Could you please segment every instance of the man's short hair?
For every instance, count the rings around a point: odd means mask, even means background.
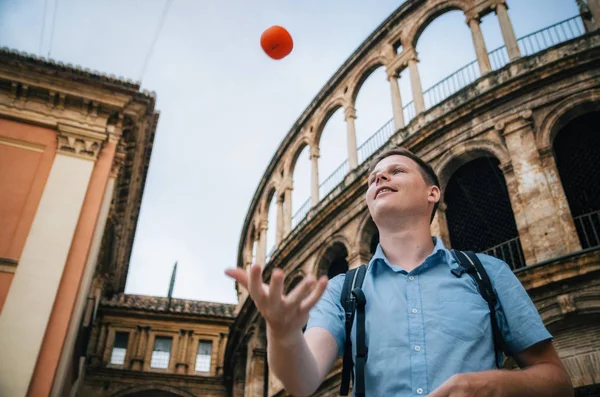
[[[432,185],[436,186],[441,189],[438,177],[432,167],[426,162],[409,150],[404,148],[392,148],[384,151],[374,158],[371,163],[368,172],[370,174],[379,162],[388,157],[396,155],[404,156],[409,158],[418,164],[420,173],[426,183],[431,186]],[[434,204],[430,222],[432,222],[440,202]]]

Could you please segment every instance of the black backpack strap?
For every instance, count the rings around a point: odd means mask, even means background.
[[[477,285],[480,293],[487,303],[490,311],[490,318],[494,344],[496,368],[502,368],[502,363],[499,359],[499,352],[504,352],[507,356],[511,356],[503,337],[497,321],[495,308],[497,301],[497,297],[487,273],[481,262],[474,252],[470,251],[462,251],[452,250],[453,255],[469,275],[473,278]],[[458,278],[462,272],[453,272]]]
[[[346,274],[344,283],[340,299],[345,312],[345,328],[346,334],[343,359],[342,379],[340,389],[340,395],[347,396],[349,392],[350,379],[352,375],[353,364],[352,351],[351,331],[354,319],[354,314],[357,308],[356,296],[353,291],[362,288],[363,283],[366,272],[366,265],[361,265],[360,267],[349,270]],[[361,317],[359,313],[358,322],[362,319],[364,324],[364,304]],[[364,325],[362,328],[364,335]],[[359,339],[358,333],[356,338]],[[359,327],[356,331],[360,331]]]

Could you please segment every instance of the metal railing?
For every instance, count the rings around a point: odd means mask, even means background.
[[[297,224],[307,215],[311,207],[311,198],[309,197],[301,206],[295,214],[293,214],[292,219],[292,224],[291,226],[293,230]]]
[[[495,49],[488,53],[488,55],[492,69],[497,70],[502,68],[511,62],[507,50],[505,46],[500,47]]]
[[[583,249],[595,247],[600,245],[600,211],[596,211],[575,217],[574,218],[575,226]]]
[[[349,170],[349,163],[347,158],[342,164],[335,169],[329,177],[322,182],[319,186],[319,197],[322,199],[328,195],[332,190],[342,182]]]
[[[528,56],[544,50],[553,46],[580,36],[584,34],[585,30],[579,15],[578,15],[531,33],[522,37],[517,40],[522,56]]]
[[[362,163],[368,158],[391,138],[395,132],[395,122],[393,117],[363,143],[357,148],[358,154],[358,162]]]
[[[480,76],[477,60],[475,60],[461,68],[423,92],[426,109],[433,107],[455,93],[476,81]]]
[[[522,37],[517,40],[522,56],[528,56],[584,34],[585,30],[579,15],[577,15]],[[424,91],[425,108],[428,109],[440,103],[449,97],[473,83],[480,77],[480,72],[476,59]],[[393,117],[381,127],[358,148],[358,160],[360,165],[389,140],[395,132]],[[321,200],[338,185],[343,181],[348,171],[348,160],[346,159],[319,187],[319,196]],[[510,63],[508,52],[504,45],[488,53],[493,70],[498,70]],[[304,218],[310,209],[310,197],[292,217],[292,229]],[[415,103],[411,101],[403,107],[404,121],[407,126],[416,116]]]
[[[526,265],[524,256],[522,248],[519,237],[516,237],[505,242],[490,248],[483,250],[483,253],[493,256],[504,261],[514,270],[524,267]]]

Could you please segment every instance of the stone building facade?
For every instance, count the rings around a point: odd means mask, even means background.
[[[534,301],[577,388],[577,395],[600,395],[600,206],[600,1],[578,1],[580,14],[517,39],[507,12],[510,0],[408,0],[378,27],[347,60],[304,111],[282,141],[259,184],[247,212],[239,242],[237,267],[246,268],[255,262],[265,267],[265,282],[275,268],[285,269],[287,291],[307,274],[333,276],[369,261],[378,241],[377,230],[368,213],[364,198],[369,159],[385,149],[401,146],[415,152],[431,164],[440,177],[443,193],[440,207],[432,224],[432,234],[440,236],[447,247],[476,250],[497,256],[509,264]],[[287,394],[267,366],[264,322],[242,288],[225,355],[225,373],[228,389],[232,396],[283,396]],[[448,10],[462,10],[470,29],[477,60],[424,91],[420,82],[416,42],[429,23]],[[355,125],[357,95],[363,82],[380,66],[387,72],[394,118],[358,148]],[[320,138],[328,119],[337,109],[343,109],[347,128],[347,159],[324,183],[319,183]],[[296,214],[292,213],[293,174],[301,150],[309,147],[312,170],[311,196]],[[497,17],[505,46],[490,52],[485,46],[479,20],[490,12]],[[315,396],[338,395],[340,367],[339,360]],[[397,76],[406,68],[409,72],[413,102],[402,103]],[[273,252],[267,253],[266,238],[268,228],[275,228],[276,242]],[[276,219],[269,219],[271,201],[277,203]],[[505,368],[515,368],[515,363],[507,359]]]
[[[4,49],[0,54],[0,395],[13,397],[69,395],[78,358],[74,357],[75,343],[85,311],[91,307],[87,298],[94,274],[98,275],[95,285],[107,291],[124,287],[126,268],[113,266],[115,262],[126,263],[122,258],[129,258],[158,117],[154,94],[141,91],[138,83]],[[112,244],[111,257],[103,257],[102,264],[96,267],[101,241],[109,238]]]
[[[102,300],[90,341],[85,381],[79,390],[79,395],[88,397],[137,396],[191,396],[223,397],[227,396],[223,380],[224,353],[230,326],[233,321],[234,305],[176,299],[161,298],[135,295],[120,294]]]

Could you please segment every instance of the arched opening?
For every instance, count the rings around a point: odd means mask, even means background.
[[[277,214],[278,210],[277,197],[277,193],[273,190],[269,203],[267,218],[268,222],[267,227],[267,241],[266,248],[267,246],[267,251],[266,263],[268,263],[272,254],[276,247],[277,223]]]
[[[418,66],[425,103],[425,109],[434,106],[480,77],[480,71],[477,63],[471,30],[465,22],[465,15],[462,10],[445,9],[439,14],[433,15],[429,22],[425,24],[424,30],[415,37],[419,62]]]
[[[484,156],[474,159],[460,166],[451,176],[445,189],[444,198],[446,205],[446,216],[451,244],[453,248],[461,250],[470,250],[487,253],[505,261],[514,269],[525,266],[525,261],[504,176],[498,166],[499,162],[495,157]]]
[[[310,149],[308,145],[305,145],[297,155],[297,157],[292,165],[291,172],[293,179],[292,202],[292,229],[299,221],[304,218],[310,207],[311,193],[311,175],[312,173],[310,155]]]
[[[600,126],[600,111],[596,111],[576,117],[560,129],[553,142],[553,149],[560,178],[575,224],[582,248],[588,248],[600,245]]]
[[[319,195],[320,199],[324,198],[331,190],[336,187],[348,171],[348,167],[347,158],[348,154],[347,143],[347,129],[345,119],[344,110],[340,107],[329,117],[322,131],[319,142],[320,156],[318,161],[319,173]]]
[[[379,243],[379,233],[376,225],[372,219],[370,215],[368,216],[359,232],[359,252],[361,256],[361,262],[365,262],[370,259],[375,252]]]
[[[365,72],[364,81],[359,81],[358,91],[355,103],[357,118],[355,122],[358,153],[358,161],[361,163],[380,147],[379,145],[387,141],[395,131],[393,117],[390,84],[384,67],[375,65],[376,69]],[[372,142],[367,142],[375,133],[379,138],[373,138]]]
[[[325,274],[330,279],[340,274],[348,272],[348,264],[347,260],[348,252],[346,247],[342,242],[337,242],[328,248],[319,262],[318,269],[318,278]]]

